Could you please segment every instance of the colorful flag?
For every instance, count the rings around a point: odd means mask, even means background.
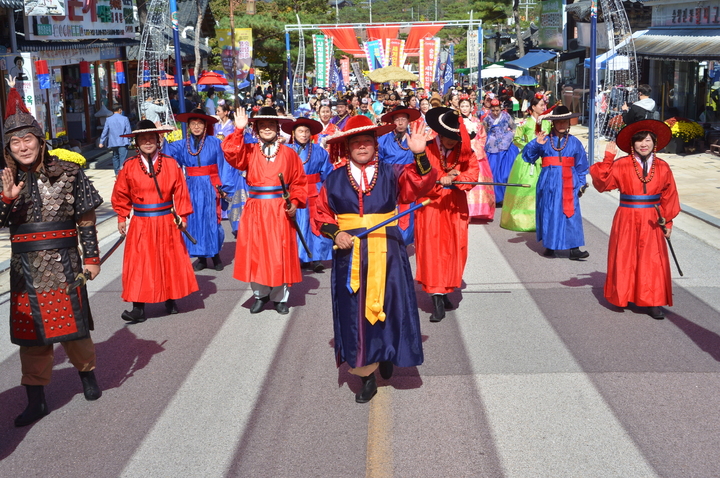
[[[92,78],[91,78],[89,62],[85,61],[81,61],[79,64],[80,72],[80,87],[92,87]]]
[[[40,61],[35,61],[35,67],[36,73],[39,83],[40,89],[50,89],[50,76],[47,61],[43,60],[38,60]]]
[[[442,91],[443,95],[447,93],[450,88],[454,85],[454,44],[451,44],[449,52],[446,59],[443,78],[438,81],[442,86]]]
[[[114,63],[116,75],[116,82],[119,84],[124,84],[126,83],[126,79],[124,70],[124,66],[122,61],[117,61]]]

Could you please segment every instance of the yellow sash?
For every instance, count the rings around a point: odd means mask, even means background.
[[[387,225],[373,232],[366,236],[368,253],[368,270],[366,286],[365,315],[368,321],[373,325],[379,320],[384,322],[387,315],[383,312],[387,261],[387,244],[386,227],[397,225],[397,221],[393,221]],[[338,227],[344,231],[361,228],[368,229],[396,215],[398,211],[394,211],[384,214],[366,214],[362,216],[355,214],[338,214]],[[355,237],[354,241],[350,266],[349,287],[352,293],[356,293],[360,285],[360,257],[361,251],[360,238]]]

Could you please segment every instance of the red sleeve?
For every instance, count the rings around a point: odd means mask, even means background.
[[[284,179],[288,186],[291,202],[298,208],[305,208],[307,201],[307,178],[303,168],[302,161],[295,151],[285,146],[280,146],[284,152],[287,165],[287,175]]]
[[[455,181],[464,182],[477,182],[479,177],[479,165],[475,155],[472,154],[459,164],[460,174],[455,179]],[[468,191],[474,188],[475,185],[459,184],[455,186],[461,190]]]
[[[613,168],[615,163],[613,154],[606,152],[603,161],[594,164],[589,168],[589,172],[592,178],[593,186],[600,192],[616,189],[619,187],[613,173]]]
[[[175,169],[176,178],[174,183],[173,200],[176,213],[184,220],[193,212],[193,210],[184,174],[183,175],[182,170],[173,160],[173,165]]]
[[[660,207],[662,215],[666,220],[666,227],[672,228],[673,224],[673,219],[678,215],[681,210],[676,186],[672,172],[668,164],[663,161],[667,171],[666,183],[661,193]],[[662,161],[656,157],[655,161]]]
[[[256,144],[248,144],[244,142],[244,132],[236,129],[222,141],[221,146],[225,156],[226,161],[235,168],[241,170],[247,170],[248,161],[251,156],[253,148]]]
[[[437,177],[437,169],[433,167],[430,172],[421,176],[414,162],[404,166],[398,178],[399,202],[404,203],[410,203],[426,196],[437,197],[438,195],[429,195],[436,185]]]
[[[329,207],[326,188],[323,186],[320,191],[315,203],[316,207],[316,215],[311,216],[311,220],[315,222],[316,229],[321,231],[323,235],[334,237],[337,233],[338,229],[337,228],[338,225],[335,213]],[[322,227],[327,224],[335,227]]]
[[[120,171],[117,177],[113,190],[111,198],[111,203],[113,210],[118,214],[118,222],[122,223],[126,222],[132,209],[132,202],[130,190],[130,186],[128,182],[128,173],[132,166],[128,163]]]

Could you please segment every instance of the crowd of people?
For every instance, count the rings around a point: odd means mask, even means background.
[[[120,316],[131,324],[146,321],[145,303],[164,303],[168,315],[180,312],[177,301],[199,289],[194,273],[210,266],[222,271],[221,248],[227,247],[222,219],[227,216],[236,239],[233,276],[251,287],[254,300],[248,312],[259,315],[271,301],[275,312],[288,315],[291,286],[303,280],[302,268],[319,273],[332,261],[332,308],[335,355],[338,366],[346,362],[363,383],[355,401],[365,404],[377,393],[376,371],[388,381],[394,367],[418,366],[424,362],[415,280],[433,301],[432,322],[440,322],[457,306],[448,296],[461,285],[469,251],[469,224],[474,217],[488,224],[502,207],[499,226],[516,231],[535,231],[547,256],[586,259],[580,200],[590,173],[598,190],[620,189],[621,197],[610,239],[606,299],[621,308],[635,302],[656,319],[663,318],[662,306],[672,305],[669,261],[665,241],[680,207],[671,170],[655,153],[669,142],[669,127],[649,118],[629,125],[607,149],[604,161],[589,167],[584,147],[569,131],[573,113],[561,103],[549,108],[546,92],[521,89],[521,101],[502,87],[482,91],[452,89],[447,95],[402,89],[332,95],[318,88],[295,117],[287,116],[273,94],[258,89],[259,105],[234,111],[227,102],[214,102],[175,117],[187,125],[187,138],[168,143],[164,139],[172,129],[147,118],[117,136],[134,139],[138,151],[120,166],[111,200],[125,244],[121,297],[133,307]],[[95,400],[101,393],[93,373],[95,362],[90,334],[92,320],[84,284],[65,292],[77,274],[92,280],[100,271],[93,210],[103,201],[80,169],[50,158],[42,145],[43,130],[25,110],[14,88],[16,110],[8,110],[5,121],[5,161],[0,198],[0,224],[10,226],[13,239],[11,318],[12,341],[21,346],[22,382],[28,390],[28,406],[15,425],[26,426],[48,413],[43,387],[49,382],[53,343],[62,342],[81,377],[87,400]],[[60,314],[40,310],[48,294],[72,308],[72,321],[51,327]],[[62,240],[33,242],[19,237],[35,231],[64,235]],[[46,214],[45,201],[51,198],[68,217],[58,224],[52,205]],[[56,272],[48,281],[34,265],[47,260]],[[83,187],[64,188],[56,175]],[[416,275],[410,267],[411,251],[415,251]],[[39,195],[37,185],[58,193]],[[524,106],[520,115],[511,110],[515,102]],[[616,161],[617,147],[628,154]],[[655,211],[664,218],[660,226]]]

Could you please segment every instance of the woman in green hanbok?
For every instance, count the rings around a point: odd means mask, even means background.
[[[543,93],[537,93],[531,98],[527,118],[523,125],[517,127],[514,137],[514,143],[521,150],[514,162],[508,179],[508,183],[530,184],[531,188],[515,187],[507,187],[502,207],[500,226],[506,229],[516,231],[535,231],[536,227],[535,218],[535,208],[536,186],[541,168],[540,162],[531,164],[522,160],[522,148],[536,137],[536,128],[538,117],[546,112],[546,101]],[[551,121],[542,121],[541,129],[549,134],[551,127]]]

